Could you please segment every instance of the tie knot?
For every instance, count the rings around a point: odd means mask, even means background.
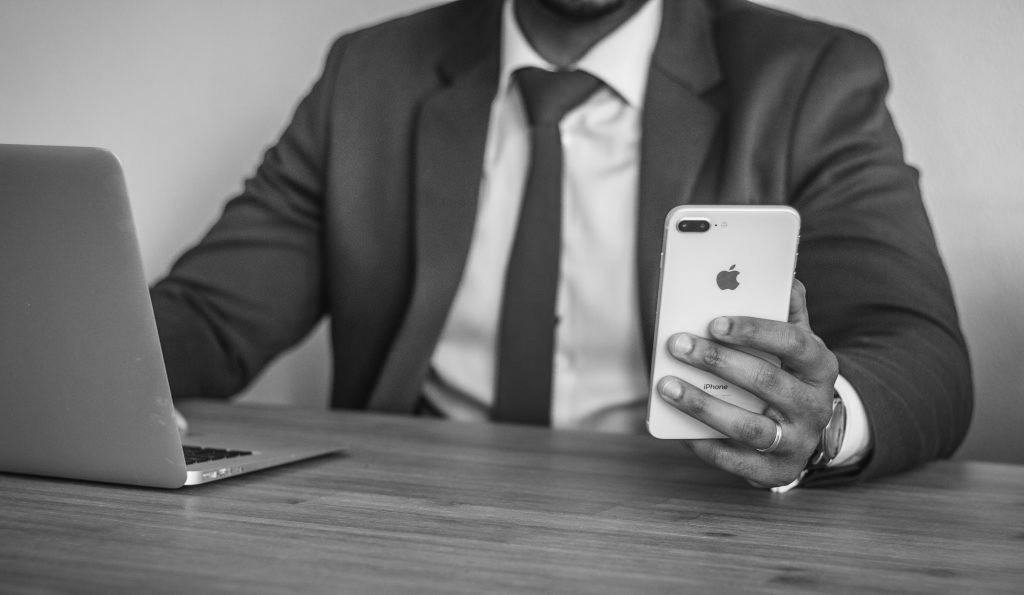
[[[516,70],[514,76],[517,82],[523,99],[527,117],[532,126],[557,124],[565,114],[581,103],[597,90],[602,84],[600,80],[582,70],[554,72],[532,67]]]

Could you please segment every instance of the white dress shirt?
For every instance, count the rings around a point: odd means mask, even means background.
[[[644,359],[636,279],[636,222],[641,122],[649,65],[661,24],[662,0],[650,0],[633,16],[589,51],[574,67],[598,77],[606,85],[561,120],[560,129],[564,148],[562,242],[558,294],[551,419],[554,427],[624,432],[643,432],[650,379]],[[475,227],[465,271],[433,357],[431,372],[424,387],[424,396],[447,417],[462,420],[486,420],[494,398],[497,337],[505,272],[515,233],[529,159],[529,131],[520,96],[511,76],[516,69],[531,66],[554,70],[529,44],[515,19],[511,0],[506,0],[503,15],[499,88],[492,103]],[[867,451],[867,418],[853,388],[842,379],[841,393],[850,413],[848,436],[839,459]]]

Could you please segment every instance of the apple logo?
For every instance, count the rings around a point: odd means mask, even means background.
[[[734,270],[736,265],[734,263],[728,270],[724,270],[718,273],[716,279],[718,287],[723,290],[735,290],[739,285],[737,278],[741,271]]]

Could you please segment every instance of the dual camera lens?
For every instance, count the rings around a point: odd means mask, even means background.
[[[707,232],[710,228],[710,222],[705,219],[682,219],[677,225],[678,230],[685,233],[690,232],[697,232],[695,233]]]

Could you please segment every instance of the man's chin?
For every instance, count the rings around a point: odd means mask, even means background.
[[[591,21],[599,19],[613,13],[621,8],[626,4],[626,0],[536,0],[539,4],[551,12],[567,20],[579,22]]]

